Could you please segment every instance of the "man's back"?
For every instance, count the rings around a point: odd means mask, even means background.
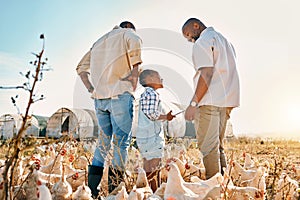
[[[212,27],[207,27],[201,34],[199,38],[194,45],[193,55],[194,63],[195,67],[199,69],[203,67],[214,67],[214,73],[212,78],[207,92],[201,100],[199,105],[212,105],[222,107],[234,107],[239,106],[239,80],[237,72],[236,65],[235,52],[233,47],[227,40],[223,35],[215,31]],[[200,73],[198,70],[198,76],[195,77],[195,83],[197,83]]]
[[[91,80],[95,88],[96,98],[100,99],[113,97],[123,93],[127,91],[132,93],[132,86],[130,82],[120,80],[126,77],[130,74],[132,68],[131,66],[141,61],[141,42],[140,38],[136,35],[132,29],[122,28],[115,28],[103,36],[94,44],[91,50],[91,61],[90,65],[91,71]]]

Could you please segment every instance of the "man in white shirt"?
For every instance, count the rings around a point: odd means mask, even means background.
[[[136,88],[138,77],[138,67],[141,62],[141,39],[136,35],[134,25],[130,22],[124,21],[96,41],[92,47],[81,60],[76,69],[78,74],[88,91],[91,93],[94,100],[96,114],[99,126],[101,130],[99,134],[99,144],[95,151],[92,163],[89,167],[88,176],[88,185],[91,189],[93,197],[97,197],[99,192],[97,188],[103,175],[104,164],[112,143],[113,147],[111,165],[109,168],[108,188],[110,193],[122,180],[123,174],[125,170],[125,165],[127,158],[127,153],[131,140],[131,133],[133,110],[133,102],[134,98],[132,94]],[[88,78],[89,74],[91,78],[91,83]]]
[[[217,32],[211,27],[206,27],[198,18],[189,18],[182,27],[183,36],[190,42],[194,43],[192,56],[194,66],[196,73],[194,77],[195,91],[194,95],[185,113],[186,120],[194,120],[195,124],[196,134],[200,150],[204,156],[203,160],[206,170],[206,178],[208,179],[218,172],[222,171],[223,167],[226,167],[226,159],[224,151],[223,142],[226,127],[226,123],[229,118],[232,108],[239,106],[239,80],[236,65],[236,55],[233,47],[224,36]]]

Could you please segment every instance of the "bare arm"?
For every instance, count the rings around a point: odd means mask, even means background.
[[[124,80],[130,81],[132,85],[134,91],[136,90],[139,72],[138,70],[138,66],[142,63],[141,56],[141,50],[142,42],[140,38],[133,32],[131,31],[127,31],[129,32],[125,32],[126,40],[127,50],[129,65],[133,67],[132,68],[131,72]]]
[[[195,93],[192,99],[192,101],[194,101],[198,103],[203,97],[206,93],[210,84],[212,77],[214,68],[212,67],[206,67],[201,69],[200,68],[201,72],[197,85]]]
[[[89,74],[90,69],[90,65],[91,51],[88,51],[83,57],[79,63],[76,68],[77,73],[80,77],[83,83],[89,92],[92,93],[94,89],[88,77],[90,73]]]
[[[94,90],[94,88],[91,83],[88,77],[89,75],[89,73],[88,72],[84,72],[84,71],[79,74],[79,75],[83,83],[87,89],[89,93],[92,93]]]
[[[120,80],[127,81],[131,82],[133,89],[133,91],[135,91],[137,86],[138,77],[139,75],[138,71],[138,67],[140,63],[136,63],[138,64],[133,65],[133,69],[132,69],[130,74],[126,77]]]
[[[135,91],[137,86],[138,76],[139,76],[138,71],[138,67],[140,63],[133,65],[133,68],[131,72],[132,81],[131,82],[133,87],[133,91]]]
[[[212,67],[207,67],[203,68],[200,68],[201,72],[197,85],[195,93],[192,99],[193,102],[199,103],[203,97],[206,93],[210,84],[213,74],[214,68]],[[189,105],[185,113],[185,118],[188,120],[193,120],[197,107],[198,106],[193,106]]]

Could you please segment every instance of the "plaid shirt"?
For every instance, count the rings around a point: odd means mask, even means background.
[[[159,95],[154,89],[150,87],[146,87],[146,89],[142,94],[140,100],[140,104],[142,112],[151,120],[157,120],[159,117],[161,113],[159,109],[160,99],[159,100]]]

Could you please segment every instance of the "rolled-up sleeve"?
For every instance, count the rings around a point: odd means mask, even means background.
[[[127,52],[129,58],[130,66],[134,66],[133,65],[142,63],[141,55],[141,51],[142,41],[135,33],[131,32],[127,32]]]
[[[76,69],[78,75],[82,72],[86,72],[90,73],[90,65],[91,51],[88,51],[83,57],[77,66]]]

